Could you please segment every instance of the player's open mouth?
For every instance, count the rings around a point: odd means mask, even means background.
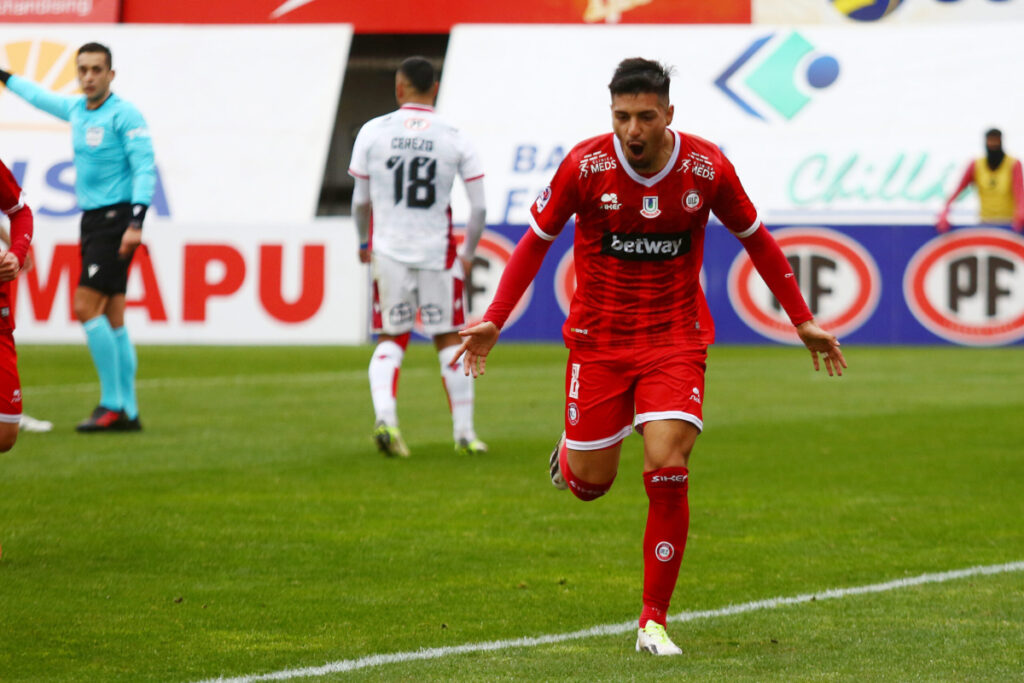
[[[638,157],[642,156],[645,147],[644,143],[640,142],[631,142],[627,143],[627,147],[630,152],[634,157]]]

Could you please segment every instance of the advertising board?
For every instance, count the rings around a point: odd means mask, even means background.
[[[477,0],[448,0],[442,3],[425,3],[418,0],[391,0],[387,2],[360,2],[352,0],[224,0],[213,2],[158,3],[150,0],[124,0],[123,21],[134,23],[351,23],[359,33],[448,33],[453,25],[461,23],[500,24],[538,24],[649,23],[653,24],[696,23],[749,23],[751,12],[750,0],[562,0],[517,0],[513,2],[481,2]]]
[[[142,27],[108,26],[76,27],[29,24],[0,26],[0,66],[63,95],[76,95],[75,50],[86,42],[97,41],[111,47],[115,74],[112,90],[137,106],[147,121],[154,144],[158,178],[156,194],[146,220],[217,224],[268,221],[310,221],[315,215],[351,37],[350,26],[230,27]],[[69,124],[31,106],[5,88],[0,88],[0,147],[5,162],[15,173],[39,217],[78,224]]]
[[[706,138],[724,148],[758,209],[787,221],[921,224],[932,220],[972,159],[982,154],[984,130],[1002,127],[1008,152],[1024,148],[1024,89],[1008,86],[1004,66],[1024,62],[1024,41],[1019,40],[1019,23],[905,28],[878,25],[870,30],[870,50],[861,27],[773,27],[757,26],[663,27],[457,27],[451,36],[438,110],[466,131],[478,146],[485,165],[489,221],[525,225],[528,206],[549,181],[560,162],[576,142],[612,130],[607,84],[620,59],[640,55],[675,66],[671,92],[675,128]],[[971,192],[955,206],[953,223],[974,221],[977,201]],[[465,216],[464,197],[455,193],[455,216]]]

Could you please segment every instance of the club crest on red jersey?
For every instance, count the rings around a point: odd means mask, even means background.
[[[567,410],[567,414],[568,420],[571,425],[575,425],[578,423],[580,415],[578,407],[574,401],[568,404]]]
[[[640,213],[646,218],[655,218],[661,214],[658,204],[659,199],[658,196],[643,196],[643,207]]]
[[[703,205],[703,199],[701,193],[695,189],[690,189],[683,195],[682,203],[685,210],[692,213],[698,212]]]

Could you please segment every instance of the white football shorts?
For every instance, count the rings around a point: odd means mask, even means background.
[[[423,333],[430,336],[456,331],[465,325],[464,275],[461,261],[456,258],[451,268],[444,270],[430,270],[411,267],[382,254],[373,254],[372,326],[374,334],[400,335],[410,331],[418,322]]]

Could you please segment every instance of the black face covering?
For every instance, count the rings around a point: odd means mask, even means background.
[[[993,171],[999,167],[1006,155],[1001,147],[995,150],[987,148],[987,164],[989,169]]]

